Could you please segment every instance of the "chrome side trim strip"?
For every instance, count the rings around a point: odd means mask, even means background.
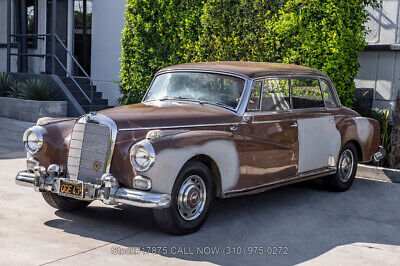
[[[207,124],[189,125],[185,125],[169,126],[153,127],[149,127],[131,128],[123,128],[117,130],[119,131],[131,131],[144,130],[163,129],[168,129],[185,128],[202,127],[221,126],[229,126],[238,124],[239,122],[235,123],[229,123],[211,124]]]
[[[188,125],[166,126],[156,127],[150,127],[130,128],[123,128],[117,130],[119,131],[128,131],[147,130],[164,129],[168,129],[187,128],[206,127],[219,126],[228,126],[237,125],[241,122],[236,122],[238,123],[230,123],[208,124]],[[279,120],[259,121],[253,121],[252,124],[257,124],[272,123],[288,121],[295,119],[293,118],[290,118],[286,119]]]
[[[229,196],[237,194],[239,194],[256,190],[260,190],[274,185],[283,184],[292,181],[297,180],[301,181],[299,180],[310,178],[317,178],[322,176],[336,173],[336,168],[329,167],[321,171],[321,172],[309,174],[297,174],[296,176],[286,179],[276,181],[258,186],[243,189],[235,190],[228,191],[224,193],[224,196]]]

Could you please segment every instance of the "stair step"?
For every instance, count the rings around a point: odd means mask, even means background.
[[[75,90],[70,90],[71,94],[76,98],[86,98],[83,94],[82,92],[77,89]],[[93,98],[101,99],[102,97],[102,93],[100,92],[93,92]],[[90,93],[87,93],[87,95],[90,99]]]
[[[98,111],[110,108],[108,105],[93,105],[93,109],[92,111]],[[89,112],[90,110],[90,105],[82,105],[82,108],[87,112]]]
[[[108,99],[102,99],[102,92],[98,92],[96,86],[90,87],[90,80],[84,77],[74,77],[75,80],[79,85],[83,91],[83,93],[80,89],[71,78],[67,77],[61,77],[61,79],[67,88],[86,112],[103,110],[109,108],[108,103]],[[84,93],[90,98],[92,88],[93,90],[93,106],[92,111],[90,107],[90,103],[85,97]]]
[[[85,87],[90,85],[90,80],[86,78],[80,77],[76,77],[74,78],[78,84]],[[67,77],[62,77],[61,80],[62,80],[64,84],[74,84],[74,83],[71,78]]]
[[[93,104],[96,105],[108,105],[108,99],[97,98],[93,98]],[[85,98],[76,98],[76,99],[80,105],[85,105],[89,104],[88,100]]]
[[[79,90],[79,88],[74,84],[65,84],[65,85],[70,91],[73,90]],[[90,93],[91,89],[91,87],[89,86],[81,86],[81,89],[85,91],[86,92]],[[96,86],[93,86],[93,91],[96,92],[97,88]]]

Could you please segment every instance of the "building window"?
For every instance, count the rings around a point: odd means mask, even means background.
[[[15,34],[38,34],[38,0],[16,0],[15,5],[15,17],[16,21],[15,26]],[[32,47],[36,48],[37,44],[37,38],[29,37],[31,38],[27,38],[28,47]],[[16,43],[17,42],[21,41],[21,38],[15,38]]]
[[[38,29],[37,16],[38,18],[37,9],[38,9],[37,0],[27,0],[26,3],[26,15],[27,33],[30,34],[36,34],[38,33]]]
[[[92,0],[74,0],[74,55],[77,59],[79,63],[90,76],[91,70],[91,43],[92,37]],[[74,67],[74,75],[80,76],[84,74],[83,73],[80,68]]]

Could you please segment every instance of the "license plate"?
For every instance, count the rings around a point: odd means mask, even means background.
[[[83,183],[81,182],[75,182],[63,180],[61,178],[60,183],[60,188],[59,195],[64,196],[81,199],[82,197],[83,199]]]

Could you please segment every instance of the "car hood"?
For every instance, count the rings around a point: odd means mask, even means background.
[[[232,123],[240,121],[239,117],[233,112],[220,107],[213,106],[213,105],[190,102],[159,102],[155,101],[153,102],[136,104],[123,106],[104,110],[99,112],[107,116],[115,121],[119,129],[130,128],[168,127],[190,125],[214,124],[223,123]]]

